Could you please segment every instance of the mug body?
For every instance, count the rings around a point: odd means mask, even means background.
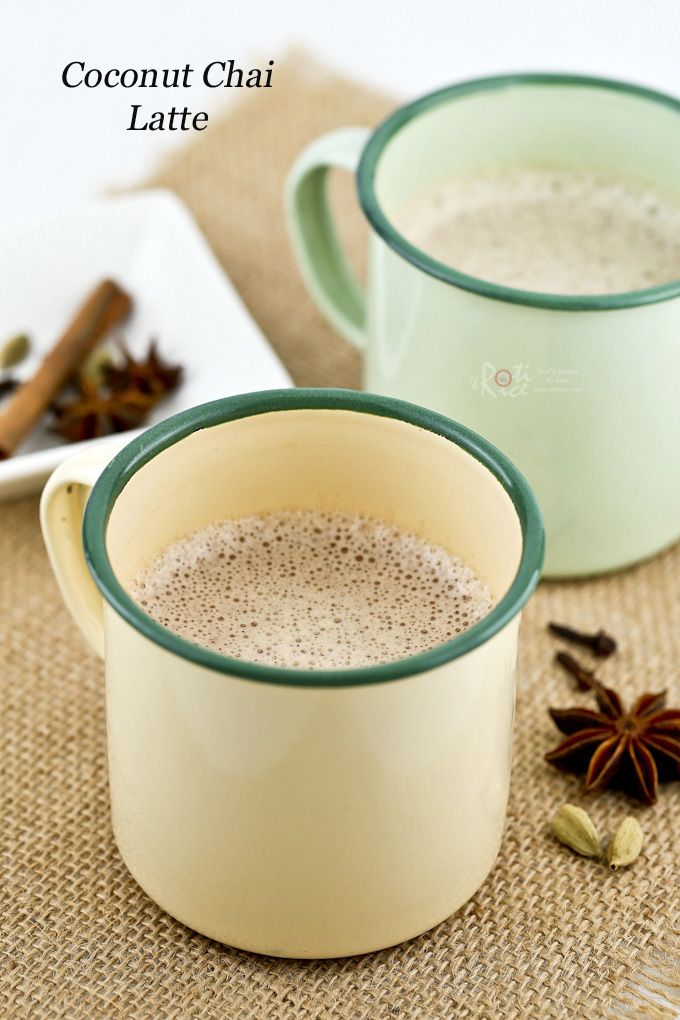
[[[109,607],[106,611],[106,690],[111,810],[116,843],[129,871],[149,896],[175,918],[212,939],[260,954],[297,958],[349,956],[388,947],[423,933],[455,912],[482,884],[496,860],[505,820],[510,773],[518,617],[480,648],[450,664],[390,683],[324,689],[254,683],[224,672],[214,672],[157,647]]]
[[[450,176],[481,173],[495,166],[524,165],[630,175],[645,179],[666,193],[680,190],[680,105],[667,97],[615,83],[560,76],[521,76],[474,82],[439,92],[399,111],[376,132],[365,149],[358,171],[358,193],[372,225],[365,374],[367,388],[417,401],[457,418],[499,446],[525,473],[536,494],[546,523],[546,575],[584,575],[625,566],[672,544],[680,536],[680,475],[677,446],[680,435],[680,410],[676,382],[680,375],[680,282],[629,294],[580,298],[534,294],[484,283],[451,270],[410,245],[393,226],[394,216],[405,203]]]
[[[95,485],[84,513],[84,544],[91,575],[103,595],[110,786],[114,833],[124,861],[145,891],[172,915],[211,938],[258,953],[294,957],[331,957],[367,952],[413,937],[447,917],[475,892],[493,865],[501,839],[508,791],[519,611],[537,581],[542,555],[541,518],[525,481],[501,454],[466,430],[435,414],[395,401],[340,391],[291,390],[229,399],[182,414],[148,431],[116,456]],[[185,533],[223,518],[292,508],[351,511],[378,517],[456,551],[492,589],[497,602],[487,618],[444,645],[410,658],[370,668],[321,672],[280,669],[234,660],[191,644],[156,623],[127,595],[130,580],[148,559]],[[47,500],[44,523],[52,547],[66,506]],[[79,498],[72,484],[59,499]]]

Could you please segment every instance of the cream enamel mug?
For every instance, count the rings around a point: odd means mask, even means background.
[[[194,408],[150,429],[113,457],[104,445],[74,457],[56,470],[42,494],[41,517],[47,549],[65,600],[89,644],[105,659],[110,791],[115,838],[126,865],[145,891],[174,917],[211,938],[258,953],[290,957],[335,957],[371,951],[411,938],[446,918],[473,894],[494,864],[504,823],[509,780],[519,613],[537,583],[544,549],[540,514],[525,480],[502,454],[468,430],[436,414],[396,400],[339,390],[284,390],[237,396]],[[294,508],[358,511],[409,529],[462,555],[498,599],[488,617],[448,643],[408,659],[366,669],[320,672],[271,668],[221,656],[185,641],[147,616],[125,591],[129,580],[153,554],[193,529],[227,517]]]
[[[522,291],[467,276],[411,245],[393,224],[403,205],[441,180],[503,166],[598,170],[635,176],[677,196],[680,188],[680,102],[668,96],[621,82],[569,75],[519,74],[469,81],[428,95],[397,110],[372,134],[362,129],[337,130],[313,143],[299,158],[288,181],[286,201],[294,249],[310,292],[335,328],[364,351],[366,388],[429,406],[469,426],[505,452],[522,471],[535,491],[546,525],[546,575],[583,575],[619,568],[653,554],[680,538],[680,280],[640,291],[583,297]],[[359,201],[371,228],[368,285],[364,295],[340,252],[325,195],[325,177],[330,166],[355,171]]]

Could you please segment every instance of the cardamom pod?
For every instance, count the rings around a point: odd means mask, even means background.
[[[15,366],[22,362],[28,354],[30,349],[30,341],[27,335],[23,334],[18,334],[11,337],[4,343],[0,349],[0,370],[5,370]]]
[[[601,853],[600,841],[594,825],[588,814],[582,809],[570,803],[566,803],[559,810],[552,820],[551,827],[553,835],[561,842],[583,856],[592,857],[599,857]]]
[[[627,866],[635,861],[640,854],[643,843],[643,832],[637,820],[631,816],[626,816],[619,825],[609,846],[607,856],[610,869],[615,872],[619,867]]]
[[[85,361],[80,370],[79,375],[97,386],[101,386],[105,382],[107,371],[114,363],[114,357],[112,351],[106,346],[95,347],[94,350]]]

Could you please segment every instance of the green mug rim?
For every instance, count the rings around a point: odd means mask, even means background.
[[[581,295],[567,295],[527,290],[500,285],[459,271],[432,257],[411,243],[397,230],[381,208],[375,190],[375,180],[379,162],[388,143],[404,127],[422,113],[450,100],[492,90],[529,86],[568,86],[599,89],[622,93],[662,105],[680,114],[680,100],[668,94],[622,80],[574,74],[539,72],[519,72],[471,79],[436,90],[400,107],[385,119],[370,136],[362,152],[356,176],[358,199],[364,213],[378,235],[399,255],[423,271],[444,282],[491,299],[532,307],[569,311],[600,311],[638,307],[671,299],[680,295],[680,278],[654,287],[609,294]]]
[[[83,543],[86,561],[95,583],[110,606],[140,633],[168,651],[214,671],[256,681],[302,687],[342,687],[391,681],[433,669],[476,649],[504,627],[522,608],[538,583],[544,550],[544,531],[540,511],[528,483],[506,456],[471,430],[435,412],[403,401],[352,390],[291,388],[248,393],[209,402],[174,415],[135,438],[112,459],[94,485],[83,517]],[[105,540],[107,525],[116,500],[135,473],[162,451],[195,432],[241,418],[272,412],[309,409],[318,410],[344,410],[396,419],[444,437],[469,453],[490,470],[512,500],[522,529],[522,553],[516,576],[503,598],[483,620],[460,635],[428,651],[385,664],[354,669],[309,671],[267,666],[225,656],[193,644],[164,627],[143,611],[118,581],[108,556]]]

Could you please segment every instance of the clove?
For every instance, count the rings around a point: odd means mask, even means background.
[[[590,648],[595,655],[602,658],[607,657],[613,653],[617,647],[616,640],[601,629],[594,634],[583,633],[566,626],[551,622],[547,626],[553,634],[568,641]]]
[[[6,377],[1,379],[0,380],[0,399],[12,393],[19,385],[19,381],[13,377]]]
[[[599,682],[596,678],[594,672],[587,669],[582,665],[572,656],[568,652],[559,651],[555,657],[555,661],[565,669],[576,681],[578,689],[584,691],[593,689],[599,686]]]

